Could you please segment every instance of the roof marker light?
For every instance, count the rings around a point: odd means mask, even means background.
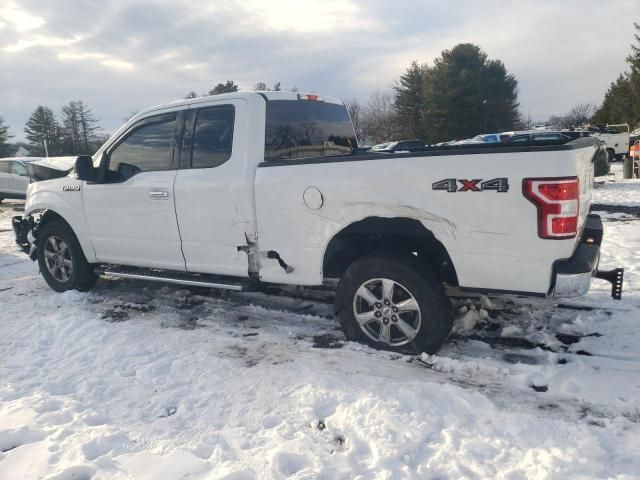
[[[317,101],[323,101],[322,97],[316,94],[298,94],[298,100]]]

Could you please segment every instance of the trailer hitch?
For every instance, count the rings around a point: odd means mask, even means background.
[[[602,279],[607,281],[611,283],[612,287],[611,292],[611,297],[617,300],[621,300],[622,290],[623,286],[624,268],[617,268],[612,270],[606,271],[602,271],[598,270],[595,275],[595,278]]]

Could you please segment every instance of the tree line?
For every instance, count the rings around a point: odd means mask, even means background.
[[[519,110],[517,78],[508,72],[502,60],[492,59],[477,45],[465,43],[444,51],[430,64],[413,61],[390,91],[375,91],[364,104],[357,99],[345,101],[359,141],[376,143],[387,140],[418,138],[430,143],[468,138],[480,133],[491,133],[531,127],[531,120],[525,118]],[[100,134],[98,121],[84,102],[78,100],[70,102],[61,109],[59,121],[51,109],[45,106],[38,106],[31,115],[24,129],[30,155],[73,155],[94,153],[106,137]],[[640,124],[640,36],[636,33],[635,38],[639,45],[631,45],[632,50],[626,59],[630,70],[621,74],[611,85],[600,107],[590,103],[578,104],[564,115],[551,117],[547,124],[562,128],[578,127],[586,124],[627,123],[634,127]],[[216,85],[206,93],[189,92],[185,98],[193,98],[239,91],[239,86],[232,79]],[[11,155],[15,148],[8,140],[12,137],[0,116],[0,157]],[[260,80],[253,88],[258,91],[279,91],[283,89],[280,81],[270,85]],[[640,25],[634,23],[636,30],[640,30]],[[295,86],[288,91],[299,91]]]
[[[4,125],[4,119],[0,116],[0,157],[13,156],[20,146],[25,146],[31,156],[55,156],[93,154],[105,140],[105,135],[101,135],[99,123],[88,106],[82,100],[74,100],[63,106],[60,112],[60,117],[57,117],[52,109],[43,105],[38,106],[31,114],[25,125],[24,131],[27,144],[10,144],[8,140],[14,136],[8,133],[8,126]]]
[[[199,98],[200,97],[236,92],[240,90],[240,86],[232,80],[228,80],[224,83],[219,83],[206,93],[203,93],[199,95],[194,91],[190,91],[185,97],[185,99]],[[253,91],[282,91],[283,89],[280,81],[276,82],[271,87],[261,80],[254,85]],[[287,91],[297,92],[298,88],[294,86],[289,89],[284,89]]]

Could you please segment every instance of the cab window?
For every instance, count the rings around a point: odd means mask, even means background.
[[[0,173],[9,173],[10,171],[10,167],[9,162],[3,161],[5,162],[0,162]]]
[[[224,164],[231,156],[232,152],[235,112],[234,106],[230,105],[197,109],[192,141],[191,156],[191,168],[211,168]]]
[[[175,169],[172,152],[173,148],[173,135],[177,114],[173,113],[151,117],[143,120],[138,124],[109,152],[108,157],[107,181],[125,181],[138,173],[150,171],[158,171]]]

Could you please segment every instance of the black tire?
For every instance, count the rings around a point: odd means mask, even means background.
[[[97,280],[97,276],[93,271],[93,267],[88,263],[80,245],[73,231],[64,221],[58,220],[53,220],[46,223],[38,230],[37,247],[37,255],[40,272],[47,283],[54,291],[61,292],[74,289],[81,291],[87,291],[91,289]],[[45,247],[52,237],[62,240],[66,245],[68,250],[72,268],[69,274],[65,275],[69,278],[65,281],[55,277],[50,270],[45,259]]]
[[[339,319],[346,337],[350,340],[365,343],[377,349],[414,353],[425,352],[431,354],[436,353],[446,340],[451,330],[453,318],[451,304],[438,277],[415,256],[407,254],[379,252],[366,255],[351,264],[341,279],[336,292],[335,312]],[[414,338],[402,345],[394,345],[390,342],[382,342],[370,337],[371,331],[377,325],[382,329],[381,318],[367,323],[368,327],[361,327],[356,318],[356,305],[362,305],[361,294],[356,298],[357,290],[368,282],[372,285],[381,278],[391,280],[400,286],[400,294],[410,294],[419,307],[419,326]],[[389,323],[389,329],[401,333],[398,324]],[[384,295],[374,294],[376,298],[384,298]],[[378,310],[375,314],[387,315]],[[414,321],[411,326],[416,327],[418,322]],[[395,291],[397,296],[398,288],[394,287]]]
[[[616,158],[615,151],[612,149],[607,149],[608,158],[608,162],[611,163],[615,162]]]

